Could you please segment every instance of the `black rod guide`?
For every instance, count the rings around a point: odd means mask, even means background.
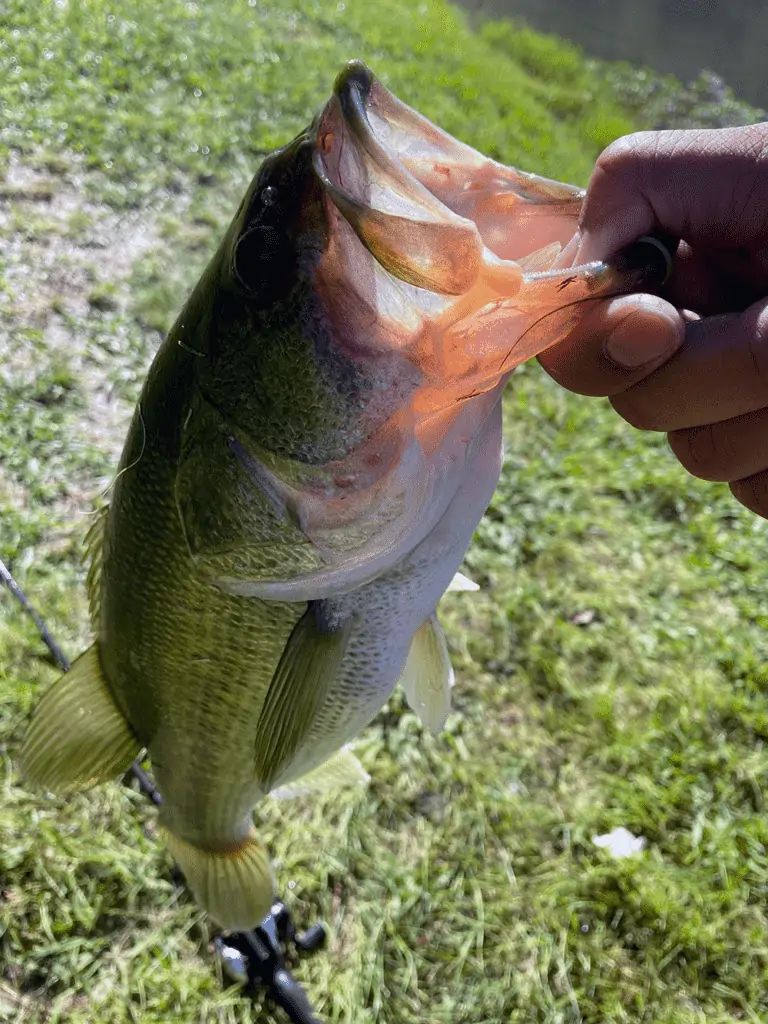
[[[321,947],[326,938],[326,927],[319,921],[302,934],[297,934],[288,907],[278,898],[258,926],[249,931],[216,936],[215,947],[224,971],[231,981],[243,983],[247,993],[253,997],[263,992],[272,1003],[281,1008],[293,1024],[322,1024],[302,987],[293,977],[286,963],[286,954],[290,944],[300,952],[309,953]],[[70,669],[70,662],[47,628],[43,620],[5,564],[0,559],[0,580],[32,619],[54,662],[65,672]],[[125,775],[125,782],[135,780],[141,793],[159,807],[162,803],[161,793],[137,760]]]

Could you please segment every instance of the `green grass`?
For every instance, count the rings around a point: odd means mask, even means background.
[[[453,713],[442,736],[426,738],[398,695],[360,739],[360,753],[373,778],[368,792],[259,808],[258,823],[273,852],[280,883],[300,924],[322,916],[332,928],[329,948],[296,968],[323,1016],[337,1023],[487,1022],[709,1024],[764,1020],[768,1011],[766,751],[768,716],[765,584],[768,526],[737,507],[725,488],[694,482],[676,466],[662,438],[634,433],[602,402],[573,398],[530,365],[516,374],[506,400],[507,457],[502,482],[466,561],[482,593],[448,596],[442,608],[457,671]],[[0,205],[0,550],[70,655],[88,641],[81,550],[90,510],[110,481],[130,409],[153,349],[209,254],[263,151],[289,139],[322,103],[343,60],[362,56],[399,95],[458,136],[520,167],[583,184],[602,145],[648,120],[639,89],[686,98],[677,85],[586,62],[576,49],[530,32],[492,24],[470,35],[458,14],[435,2],[304,3],[52,2],[7,1],[0,9],[0,158],[6,165]],[[154,839],[154,813],[139,796],[116,784],[73,799],[44,799],[21,788],[14,767],[24,721],[38,694],[56,675],[33,628],[6,594],[0,600],[0,1021],[106,1023],[270,1021],[218,979],[205,918],[171,879],[169,858]],[[590,840],[619,824],[649,840],[643,855],[619,862]],[[606,81],[629,83],[618,101]]]
[[[738,99],[727,85],[713,72],[702,71],[695,80],[685,85],[670,75],[662,75],[642,67],[635,67],[624,62],[607,62],[588,59],[579,48],[559,38],[531,30],[523,23],[491,21],[480,25],[481,38],[498,52],[512,59],[539,82],[547,108],[561,116],[580,119],[587,139],[603,142],[623,132],[628,118],[635,122],[635,129],[714,128],[745,124],[765,120],[767,114]],[[609,95],[614,107],[605,102]]]

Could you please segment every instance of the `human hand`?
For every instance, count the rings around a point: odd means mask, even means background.
[[[647,132],[625,137],[608,148],[597,161],[584,204],[579,232],[560,257],[560,266],[574,265],[610,256],[645,233],[681,237],[670,277],[659,295],[628,295],[598,306],[563,342],[540,356],[540,362],[555,380],[576,393],[609,396],[616,412],[639,429],[667,431],[674,454],[689,472],[705,479],[728,482],[734,495],[746,507],[768,519],[768,124],[733,129]]]

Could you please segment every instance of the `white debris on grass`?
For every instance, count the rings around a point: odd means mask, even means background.
[[[592,842],[597,846],[608,850],[611,855],[616,858],[623,858],[641,853],[646,847],[646,839],[641,836],[636,836],[624,827],[619,827],[606,834],[592,837]]]

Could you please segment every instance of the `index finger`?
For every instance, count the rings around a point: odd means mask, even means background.
[[[682,238],[692,246],[704,245],[717,248],[763,248],[768,238],[768,123],[737,128],[683,131],[642,132],[619,139],[605,150],[598,160],[586,193],[580,224],[581,237],[574,264],[605,258],[643,235],[662,232]]]

